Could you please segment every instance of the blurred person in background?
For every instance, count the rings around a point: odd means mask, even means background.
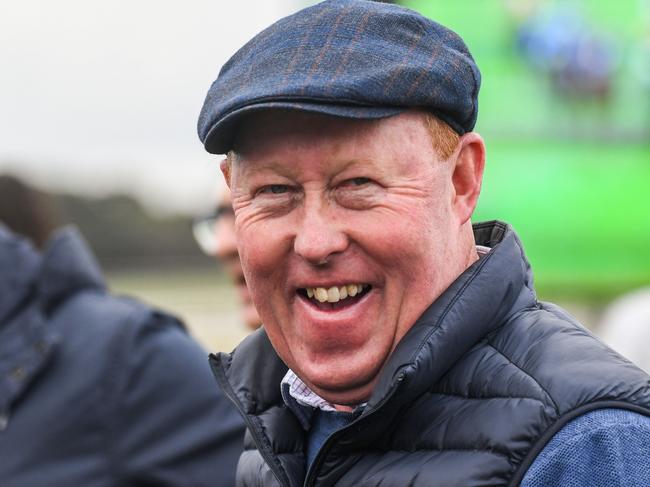
[[[16,177],[8,175],[0,175],[0,220],[13,231],[29,238],[34,245],[40,249],[44,246],[49,236],[56,228],[60,218],[57,211],[54,198],[27,185],[23,181]]]
[[[237,248],[234,217],[230,191],[226,186],[220,194],[218,203],[213,212],[209,215],[195,219],[193,223],[193,234],[199,246],[204,253],[217,259],[223,266],[236,289],[240,298],[242,317],[247,329],[254,330],[261,326],[261,320],[253,303],[246,283]]]
[[[136,486],[208,486],[233,484],[236,462],[243,446],[243,421],[213,382],[204,351],[187,333],[182,323],[173,316],[129,298],[110,295],[96,261],[77,232],[71,228],[60,229],[47,239],[50,230],[56,226],[41,195],[18,181],[0,177],[0,401],[0,483],[3,487]],[[11,231],[8,224],[35,240],[44,250],[38,251],[29,240]]]
[[[597,329],[599,336],[612,348],[650,374],[650,287],[645,287],[625,294],[608,305],[603,314]]]
[[[486,149],[482,138],[474,132],[481,75],[464,41],[451,30],[406,8],[364,0],[328,0],[278,21],[250,40],[226,63],[208,91],[198,122],[199,137],[208,153],[228,154],[221,167],[232,193],[238,247],[248,286],[264,323],[231,353],[211,357],[216,378],[244,416],[249,427],[237,474],[239,485],[466,486],[582,487],[588,485],[650,485],[646,453],[650,448],[650,377],[596,339],[562,308],[537,300],[530,264],[512,227],[498,220],[473,224],[472,217],[481,189]]]

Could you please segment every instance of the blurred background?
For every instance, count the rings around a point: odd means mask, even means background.
[[[218,168],[219,158],[204,152],[196,136],[195,124],[205,93],[223,63],[248,39],[275,20],[313,2],[297,0],[156,2],[152,1],[25,0],[0,4],[0,211],[18,227],[28,221],[25,212],[38,213],[37,235],[64,223],[77,224],[99,258],[114,292],[135,294],[149,302],[170,309],[186,319],[194,335],[211,350],[230,350],[247,332],[240,315],[237,295],[217,262],[201,253],[190,232],[192,217],[212,211],[223,189]],[[399,2],[454,29],[466,40],[483,73],[478,129],[489,146],[486,174],[476,219],[501,219],[513,224],[521,237],[535,273],[540,298],[557,301],[598,332],[612,301],[650,282],[650,0],[403,0]]]

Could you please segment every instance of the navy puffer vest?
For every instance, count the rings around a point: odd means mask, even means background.
[[[212,356],[212,367],[219,381],[245,417],[248,426],[247,447],[238,464],[238,485],[253,486],[339,485],[344,486],[518,486],[528,467],[555,432],[576,416],[598,408],[622,408],[650,415],[650,377],[601,343],[560,308],[536,301],[530,268],[517,237],[507,224],[491,222],[474,225],[477,244],[492,247],[492,251],[469,268],[430,306],[398,345],[386,366],[364,412],[354,422],[330,436],[307,473],[305,469],[305,432],[281,399],[280,382],[287,369],[272,348],[263,329],[246,339],[231,355]]]

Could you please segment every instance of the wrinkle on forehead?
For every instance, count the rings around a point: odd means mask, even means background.
[[[271,110],[250,117],[239,129],[234,149],[228,153],[229,164],[242,164],[250,158],[255,159],[258,164],[266,152],[272,153],[279,148],[289,157],[301,152],[307,152],[317,146],[327,147],[327,151],[334,159],[343,149],[342,160],[366,159],[373,157],[372,151],[379,145],[375,143],[378,137],[389,141],[388,150],[401,160],[408,151],[404,149],[410,145],[416,145],[419,156],[438,160],[436,148],[430,143],[431,139],[429,116],[423,111],[410,111],[388,118],[373,120],[356,120],[302,112]],[[271,165],[287,165],[287,160],[279,161],[265,160]]]

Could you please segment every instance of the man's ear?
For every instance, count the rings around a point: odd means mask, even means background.
[[[231,188],[231,162],[230,158],[224,158],[220,163],[220,167],[225,180],[228,187]]]
[[[453,208],[461,224],[463,224],[469,220],[476,206],[480,192],[482,181],[485,162],[485,145],[483,140],[479,134],[471,132],[462,136],[459,141],[458,155],[455,161],[455,165],[453,169],[452,182],[454,187]]]

